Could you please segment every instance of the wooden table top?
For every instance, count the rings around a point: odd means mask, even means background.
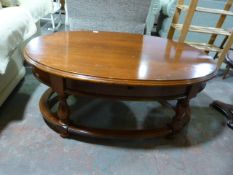
[[[182,43],[179,43],[162,38],[149,36],[145,36],[134,34],[107,32],[58,32],[53,34],[45,36],[41,36],[33,39],[28,43],[24,51],[24,55],[27,61],[39,69],[49,73],[72,79],[104,83],[132,85],[157,86],[164,85],[183,85],[196,83],[209,80],[216,74],[217,68],[215,63],[212,58],[206,55],[201,51]]]

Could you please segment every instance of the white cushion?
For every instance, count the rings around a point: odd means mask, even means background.
[[[0,92],[2,92],[9,82],[18,74],[20,70],[23,66],[23,60],[21,50],[22,49],[18,47],[13,53],[6,68],[5,73],[6,74],[0,74]]]
[[[53,4],[51,0],[17,0],[19,1],[19,5],[22,7],[23,7],[29,11],[32,16],[34,20],[34,22],[36,22],[43,17],[44,17],[53,11]]]
[[[2,5],[2,6],[11,7],[9,6],[14,6],[18,5],[18,0],[0,0],[0,1]]]
[[[18,83],[23,77],[25,74],[25,69],[23,65],[22,55],[21,53],[21,49],[18,47],[14,52],[10,59],[8,64],[4,75],[0,74],[0,106],[2,105],[5,100],[10,94]]]
[[[23,8],[19,7],[7,7],[9,8],[4,8],[0,10],[0,62],[0,74],[4,74],[7,65],[9,61],[9,58],[16,47],[18,47],[20,43],[32,36],[36,31],[36,26],[31,16],[28,11]]]

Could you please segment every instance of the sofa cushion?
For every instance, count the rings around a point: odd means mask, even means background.
[[[9,61],[9,58],[15,49],[25,40],[32,36],[36,31],[36,26],[31,16],[28,11],[23,8],[19,7],[9,7],[0,10],[0,62],[0,74],[4,74],[6,68]]]
[[[53,4],[51,0],[32,0],[34,1],[30,0],[18,0],[20,7],[22,7],[29,11],[34,20],[34,22],[38,22],[42,17],[44,17],[53,11]]]
[[[2,5],[3,6],[7,7],[11,6],[11,2],[8,0],[0,0]]]
[[[6,69],[4,75],[0,74],[0,107],[13,90],[15,87],[24,76],[25,74],[25,69],[23,65],[23,61],[22,57],[21,50],[20,48],[17,48],[14,52],[10,59]]]
[[[1,1],[2,6],[7,7],[14,6],[18,5],[18,0],[0,0],[0,3]]]
[[[22,56],[21,49],[18,47],[13,53],[6,68],[5,73],[6,74],[0,74],[0,92],[2,92],[6,87],[17,75],[22,68],[23,66],[23,60]]]

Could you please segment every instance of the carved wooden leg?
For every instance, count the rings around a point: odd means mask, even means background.
[[[190,120],[191,116],[191,112],[189,104],[189,99],[180,99],[182,100],[178,100],[176,106],[176,112],[175,116],[174,116],[171,124],[169,125],[172,129],[174,133],[175,133],[181,130]]]
[[[59,122],[61,123],[63,128],[64,128],[64,131],[63,131],[59,134],[63,137],[67,137],[69,135],[68,131],[69,121],[69,117],[70,113],[69,108],[67,102],[67,98],[68,96],[64,94],[63,94],[59,96],[59,102],[57,114],[59,118]]]

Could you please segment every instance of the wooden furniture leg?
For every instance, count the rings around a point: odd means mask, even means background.
[[[70,134],[68,133],[69,119],[70,113],[69,108],[67,103],[67,99],[68,95],[64,94],[60,94],[62,95],[59,95],[59,102],[57,114],[59,118],[59,122],[65,130],[60,133],[60,134],[62,137],[66,137]]]
[[[225,79],[230,70],[230,66],[228,65],[226,65],[226,69],[222,78],[223,79]]]
[[[233,128],[233,105],[227,104],[220,101],[215,101],[210,105],[213,107],[217,110],[224,114],[227,120],[227,124],[232,130]]]
[[[64,92],[65,90],[65,82],[63,78],[57,76],[51,75],[50,74],[50,79],[52,90],[52,91],[57,92],[58,96],[58,105],[57,116],[59,121],[59,126],[63,128],[64,129],[60,129],[60,132],[59,132],[62,137],[68,137],[69,135],[68,129],[69,127],[69,119],[70,113],[69,108],[67,102],[68,95]],[[45,99],[48,100],[48,99],[49,98]]]
[[[189,104],[189,99],[181,99],[177,101],[176,108],[176,113],[170,126],[172,129],[174,133],[176,133],[182,129],[190,120],[191,116],[191,112]]]
[[[67,102],[67,95],[61,95],[57,98],[54,97],[50,99],[53,92],[52,89],[48,89],[42,96],[40,100],[40,107],[43,117],[48,125],[62,136],[62,137],[83,136],[98,138],[114,138],[129,139],[150,138],[166,136],[177,133],[182,130],[185,126],[190,120],[191,113],[189,105],[189,98],[181,99],[178,100],[175,110],[176,113],[171,122],[171,123],[161,127],[152,129],[139,129],[122,130],[108,129],[90,128],[78,125],[73,125],[69,120],[70,113],[69,108]],[[52,106],[56,104],[54,100],[58,100],[58,108],[57,115],[51,112]],[[47,103],[50,101],[51,103]]]

